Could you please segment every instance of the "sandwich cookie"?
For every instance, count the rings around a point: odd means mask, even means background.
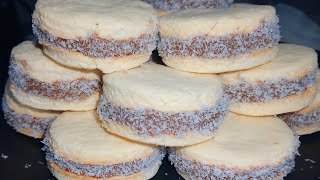
[[[66,112],[54,121],[48,130],[44,140],[45,146],[43,149],[45,151],[47,163],[50,170],[57,179],[62,180],[73,180],[84,179],[89,180],[108,179],[112,180],[137,179],[150,179],[156,174],[163,158],[165,154],[165,150],[156,146],[140,144],[111,134],[105,131],[100,125],[98,121],[96,112],[92,111],[86,112]]]
[[[184,71],[202,73],[218,73],[246,69],[254,67],[263,64],[272,60],[277,53],[277,47],[274,45],[278,43],[280,37],[280,33],[275,9],[271,6],[262,6],[256,5],[245,4],[223,9],[190,9],[168,14],[159,18],[160,34],[161,39],[158,49],[164,63],[170,67]]]
[[[220,126],[226,115],[228,104],[227,99],[223,94],[223,88],[221,80],[218,76],[211,74],[194,74],[175,70],[171,68],[153,63],[147,63],[135,69],[106,74],[103,77],[104,84],[103,89],[103,94],[100,99],[100,103],[98,107],[99,116],[105,128],[112,133],[140,142],[169,146],[180,146],[189,145],[205,141],[213,137],[216,129]]]
[[[260,116],[280,114],[288,112],[292,112],[300,110],[310,104],[313,100],[316,94],[316,74],[318,65],[317,64],[317,54],[313,49],[297,45],[279,44],[279,52],[273,61],[266,64],[252,69],[235,72],[225,73],[221,75],[224,81],[225,87],[225,93],[230,97],[230,111],[237,113],[247,115]]]
[[[96,108],[99,98],[101,89],[100,72],[96,70],[90,70],[92,71],[85,70],[73,69],[59,64],[44,55],[41,48],[36,42],[26,41],[13,48],[11,55],[11,59],[9,69],[9,78],[12,83],[10,85],[10,89],[14,97],[21,103],[34,108],[46,110],[91,110]]]
[[[38,138],[42,138],[49,124],[63,112],[55,111],[41,110],[30,107],[22,104],[17,101],[12,95],[9,89],[10,83],[11,82],[7,82],[4,95],[2,101],[2,106],[4,117],[9,125],[15,129],[18,132],[31,137]]]
[[[291,127],[295,130],[296,130],[298,135],[303,135],[310,134],[315,132],[320,131],[320,73],[318,69],[317,76],[317,93],[315,98],[311,104],[300,111],[294,112],[278,115],[278,117],[282,119]]]
[[[152,5],[157,11],[158,16],[161,16],[171,12],[173,12],[186,9],[201,8],[228,8],[231,3],[233,3],[233,0],[143,0],[146,2]]]
[[[174,148],[170,150],[169,159],[174,165],[178,173],[185,179],[281,179],[291,172],[294,166],[295,155],[298,154],[297,150],[300,143],[298,139],[287,125],[280,119],[274,116],[264,117],[249,117],[230,113],[225,120],[214,138],[202,143],[188,147]]]
[[[149,60],[150,55],[155,48],[158,38],[157,22],[157,17],[151,5],[139,0],[93,0],[89,1],[77,0],[41,0],[36,3],[35,10],[33,14],[33,30],[39,41],[44,47],[44,53],[60,63],[72,67],[88,69],[99,69],[105,73],[109,73],[138,66]]]

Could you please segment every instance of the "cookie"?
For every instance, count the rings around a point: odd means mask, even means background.
[[[101,84],[100,79],[101,73],[96,70],[82,70],[70,68],[57,63],[43,54],[42,49],[36,42],[30,41],[26,41],[13,48],[11,55],[11,59],[9,69],[10,89],[14,97],[21,103],[34,108],[46,110],[76,110],[74,111],[83,110],[91,110],[96,108],[99,98],[101,90]]]
[[[157,17],[152,7],[146,3],[138,0],[94,0],[90,1],[76,0],[67,0],[63,1],[57,0],[41,0],[36,3],[35,10],[33,14],[33,30],[39,41],[44,47],[44,53],[60,63],[69,66],[78,68],[91,69],[97,68],[106,73],[137,67],[148,60],[152,52],[156,47],[158,36],[157,23]]]
[[[216,130],[221,124],[227,112],[228,106],[227,98],[223,94],[222,80],[216,75],[210,74],[197,74],[178,71],[171,68],[153,63],[147,63],[138,68],[103,75],[104,86],[98,109],[100,119],[101,119],[105,128],[112,133],[140,142],[169,146],[182,146],[189,145],[205,141],[213,137]]]
[[[313,49],[297,45],[283,44],[278,44],[279,52],[275,58],[269,63],[252,69],[227,73],[221,75],[224,80],[225,88],[225,93],[230,97],[230,111],[237,113],[246,115],[259,116],[282,114],[282,113],[298,111],[307,106],[312,102],[316,94],[316,73],[318,68],[317,61],[317,54]]]
[[[316,96],[311,104],[303,109],[296,112],[287,113],[279,115],[277,116],[282,119],[291,127],[296,131],[298,135],[304,135],[309,134],[320,131],[320,73],[318,68],[317,77],[317,92]]]
[[[86,112],[65,112],[54,121],[48,130],[44,141],[45,145],[44,149],[48,166],[50,170],[57,179],[62,180],[66,179],[70,180],[85,179],[91,180],[106,179],[114,180],[127,179],[151,179],[157,172],[165,153],[165,149],[155,146],[142,144],[121,138],[106,132],[99,124],[95,110]]]
[[[264,117],[253,117],[238,115],[230,113],[225,120],[214,138],[199,144],[191,146],[171,149],[169,155],[169,159],[174,165],[178,173],[186,179],[283,179],[293,168],[295,163],[294,161],[299,143],[298,139],[287,125],[280,119],[274,116]]]
[[[232,71],[252,68],[270,61],[276,56],[278,49],[275,45],[280,41],[280,33],[275,8],[268,6],[244,4],[239,4],[229,8],[223,9],[190,9],[168,14],[159,18],[159,30],[161,38],[158,49],[164,63],[173,68],[184,71],[200,73],[219,73]]]
[[[9,87],[10,82],[7,82],[4,95],[2,101],[2,106],[4,117],[8,124],[12,127],[18,132],[31,137],[38,138],[42,138],[49,124],[59,116],[63,112],[55,111],[41,110],[37,109],[24,105],[20,103],[13,97],[11,91],[10,93]]]

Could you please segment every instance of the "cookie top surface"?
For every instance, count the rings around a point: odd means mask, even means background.
[[[225,84],[235,84],[243,80],[249,82],[266,81],[284,79],[295,79],[300,78],[309,73],[314,71],[318,67],[317,58],[317,53],[313,49],[306,47],[297,45],[287,44],[278,44],[279,50],[277,56],[270,62],[266,64],[250,69],[246,70],[227,73],[221,75],[223,79]]]
[[[165,37],[188,38],[195,36],[205,35],[212,36],[221,36],[234,33],[247,33],[252,31],[259,27],[262,21],[270,22],[275,20],[276,16],[275,9],[271,6],[254,5],[246,4],[241,5],[223,9],[201,9],[203,8],[196,9],[192,9],[184,10],[173,13],[168,14],[159,18],[160,35]]]
[[[38,118],[45,118],[49,117],[56,116],[60,115],[62,112],[58,111],[42,110],[33,108],[29,106],[22,104],[15,99],[10,91],[9,86],[10,88],[10,83],[9,80],[6,84],[5,88],[5,92],[4,94],[7,106],[13,111],[20,114],[23,114]]]
[[[212,139],[203,143],[187,147],[178,148],[179,153],[182,153],[183,157],[192,160],[196,160],[205,164],[223,166],[227,168],[238,168],[242,169],[277,165],[288,157],[291,153],[295,151],[296,139],[291,129],[280,119],[274,116],[264,117],[253,117],[243,116],[231,113],[227,117],[218,131],[214,139]]]
[[[199,109],[213,106],[221,97],[223,92],[221,79],[217,75],[209,74],[199,74],[183,72],[161,65],[150,62],[142,65],[143,66],[134,69],[117,72],[110,74],[103,75],[104,86],[103,88],[105,97],[112,103],[119,106],[136,109],[143,108],[153,109],[161,111],[178,112],[199,110]]]
[[[34,13],[33,14],[34,23],[39,26],[42,30],[47,31],[52,34],[59,37],[69,39],[73,39],[81,37],[85,37],[91,34],[96,34],[100,37],[116,39],[120,39],[135,38],[143,34],[156,31],[157,18],[153,9],[152,6],[144,2],[137,0],[39,0],[36,4]]]
[[[89,111],[85,112],[66,112],[61,114],[52,124],[48,132],[49,137],[48,140],[50,146],[55,154],[62,158],[83,164],[100,165],[108,165],[133,161],[148,157],[156,150],[157,146],[145,145],[128,140],[122,138],[111,134],[107,132],[102,128],[95,111]]]
[[[48,57],[43,53],[40,45],[33,41],[24,41],[17,46],[12,49],[11,56],[13,59],[13,63],[17,65],[25,74],[31,77],[40,81],[51,83],[57,81],[69,81],[78,79],[83,78],[89,80],[96,80],[100,79],[100,72],[97,70],[84,70],[67,67],[63,65],[57,63]]]

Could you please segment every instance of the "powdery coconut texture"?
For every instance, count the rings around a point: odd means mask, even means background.
[[[161,56],[172,57],[178,56],[179,57],[188,57],[213,59],[220,59],[227,58],[236,57],[242,54],[248,54],[255,51],[270,48],[279,42],[280,38],[280,32],[278,24],[279,20],[277,17],[275,20],[267,23],[266,21],[262,20],[260,25],[257,29],[250,33],[241,33],[227,34],[224,36],[211,37],[207,35],[203,35],[192,37],[188,39],[182,39],[170,37],[161,37],[158,49]]]
[[[3,95],[2,102],[2,107],[4,115],[4,117],[7,121],[8,124],[18,131],[20,129],[18,128],[23,128],[28,129],[34,132],[41,133],[39,134],[44,134],[48,126],[51,122],[57,118],[57,116],[52,116],[45,118],[41,118],[33,117],[29,115],[25,114],[20,114],[15,112],[8,107],[4,96]]]
[[[96,93],[101,91],[101,84],[99,80],[94,80],[78,79],[70,81],[58,81],[51,83],[43,82],[35,79],[23,73],[22,69],[15,64],[13,58],[10,63],[8,74],[9,72],[9,78],[12,83],[22,90],[29,93],[29,94],[37,96],[41,96],[52,99],[70,102],[72,101],[84,99]]]
[[[186,9],[199,8],[226,8],[234,1],[232,0],[143,0],[146,2],[152,5],[155,9],[165,11],[170,11]]]
[[[191,179],[232,179],[243,180],[247,179],[266,180],[273,180],[279,178],[281,179],[291,172],[294,167],[295,163],[294,159],[298,152],[298,147],[301,146],[297,136],[295,149],[278,165],[271,167],[272,166],[258,167],[253,167],[249,169],[228,168],[224,166],[207,165],[195,160],[188,160],[182,157],[172,148],[169,154],[169,159],[173,165],[174,164],[175,168],[184,173]]]
[[[316,124],[314,123],[320,122],[320,109],[316,109],[310,112],[306,112],[301,114],[292,113],[289,113],[278,115],[278,117],[285,121],[289,126],[293,128],[297,128],[302,126]]]
[[[150,170],[156,165],[160,165],[162,160],[165,156],[166,152],[164,148],[160,148],[155,151],[152,155],[143,159],[139,159],[135,161],[111,165],[94,165],[82,164],[71,161],[60,157],[54,154],[49,145],[48,146],[47,133],[46,137],[43,142],[45,145],[43,149],[46,154],[46,159],[49,163],[53,163],[60,167],[62,170],[71,172],[78,175],[85,176],[103,178],[108,178],[116,176],[128,176],[136,173],[143,172]]]
[[[131,109],[114,105],[109,102],[104,96],[101,96],[100,101],[98,108],[98,113],[101,120],[108,122],[115,122],[121,125],[125,126],[129,126],[134,133],[143,137],[154,136],[160,136],[164,134],[179,136],[183,137],[189,133],[199,133],[204,134],[211,133],[219,127],[223,121],[227,113],[228,109],[228,103],[227,98],[223,97],[212,107],[203,108],[203,109],[191,112],[183,112],[179,113],[175,112],[163,112],[152,109],[146,109],[142,108],[136,109]]]
[[[312,72],[307,74],[299,79],[278,79],[267,81],[263,81],[251,83],[243,80],[238,83],[234,85],[225,85],[224,88],[225,93],[229,96],[230,101],[234,103],[243,103],[264,102],[268,102],[272,101],[276,99],[280,99],[285,98],[292,95],[301,95],[308,88],[316,84],[316,71]]]
[[[156,31],[149,34],[145,34],[140,36],[136,38],[130,38],[126,40],[117,40],[104,38],[100,37],[96,34],[92,33],[87,35],[87,37],[80,37],[76,39],[66,39],[59,37],[57,37],[49,32],[40,29],[38,25],[33,20],[33,26],[32,24],[34,34],[38,37],[40,44],[45,44],[53,47],[81,53],[86,56],[97,58],[103,58],[107,57],[111,58],[127,56],[132,55],[139,55],[148,52],[152,52],[156,48],[158,37],[158,35]]]

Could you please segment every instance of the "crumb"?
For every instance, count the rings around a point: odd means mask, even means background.
[[[165,173],[166,177],[168,174],[169,173]]]
[[[1,152],[1,156],[3,159],[7,159],[8,157],[8,156],[2,153]]]
[[[300,169],[303,171],[303,168]]]
[[[303,159],[307,162],[310,162],[314,164],[316,163],[316,161],[309,159]]]
[[[31,164],[26,163],[24,167],[25,168],[30,168],[31,166]]]
[[[312,167],[314,166],[310,166],[310,169],[314,168]]]
[[[39,161],[36,163],[44,165],[44,163],[40,161]]]

